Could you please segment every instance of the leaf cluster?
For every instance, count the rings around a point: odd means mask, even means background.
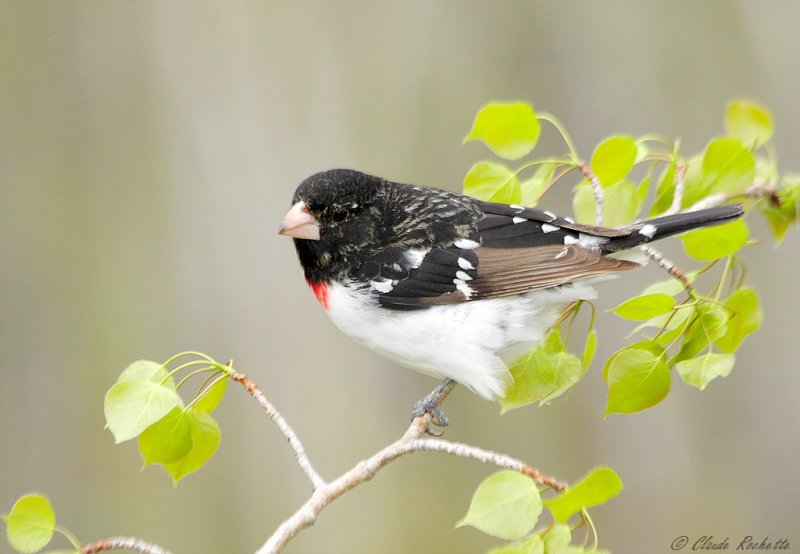
[[[563,125],[551,114],[536,112],[529,103],[491,103],[480,110],[465,141],[482,140],[495,155],[505,160],[520,160],[532,154],[541,131],[541,122],[550,123],[563,138],[567,151],[560,156],[528,159],[513,169],[497,161],[480,161],[469,170],[464,181],[464,192],[485,200],[535,205],[556,184],[570,174],[576,175],[572,206],[577,222],[615,227],[631,224],[636,218],[689,209],[697,203],[713,200],[717,203],[744,201],[748,212],[760,211],[767,220],[776,241],[781,241],[788,227],[797,221],[800,178],[780,178],[770,142],[773,126],[768,110],[752,102],[738,101],[730,103],[724,116],[726,135],[711,140],[703,152],[687,156],[680,151],[680,142],[653,135],[640,136],[614,135],[599,142],[587,164],[581,159]],[[684,290],[678,281],[664,283],[632,298],[612,310],[617,316],[642,323],[634,331],[642,340],[617,351],[604,363],[603,374],[609,387],[606,413],[631,413],[658,404],[669,392],[673,368],[686,383],[703,390],[714,378],[727,376],[733,367],[735,350],[762,322],[757,292],[741,283],[744,271],[738,253],[751,242],[749,228],[742,218],[727,224],[688,232],[679,237],[689,258],[708,264],[692,274],[696,275],[723,268],[711,292],[689,291],[684,301],[676,299]],[[539,346],[519,358],[510,368],[515,381],[501,403],[503,412],[537,401],[542,405],[572,388],[587,371],[597,340],[593,315],[581,358],[566,350],[559,323]],[[598,181],[604,200],[601,221],[596,221],[595,196],[590,177]],[[568,308],[571,323],[581,306]],[[753,187],[770,191],[766,194],[750,194]]]
[[[211,414],[223,397],[232,370],[228,364],[224,366],[199,353],[181,353],[162,364],[141,359],[127,367],[106,394],[104,408],[108,428],[118,443],[138,437],[138,446],[145,466],[159,463],[170,475],[176,485],[182,478],[203,466],[214,454],[221,440],[221,430]],[[191,402],[186,405],[177,391],[197,375],[206,377]],[[185,371],[189,373],[176,384],[175,376]],[[190,358],[169,371],[169,365]]]
[[[535,206],[556,185],[574,175],[572,203],[574,219],[582,224],[621,227],[643,218],[731,202],[744,202],[746,213],[759,212],[766,220],[776,244],[782,240],[789,227],[797,223],[800,206],[800,176],[780,176],[771,142],[773,127],[770,112],[754,102],[740,100],[729,103],[724,118],[725,135],[712,139],[701,153],[684,154],[679,143],[657,135],[613,135],[599,142],[587,163],[581,158],[564,126],[553,115],[535,110],[528,102],[492,103],[480,109],[464,142],[481,141],[501,160],[482,160],[471,167],[464,178],[464,192],[483,200]],[[712,380],[729,375],[735,364],[735,353],[746,337],[760,327],[762,315],[757,292],[745,285],[740,250],[753,243],[745,220],[685,233],[679,238],[688,257],[703,264],[687,274],[694,286],[687,290],[677,278],[655,284],[609,311],[638,325],[630,335],[638,340],[616,351],[604,362],[602,373],[608,387],[606,414],[638,412],[662,401],[670,390],[673,372],[688,385],[703,390]],[[599,494],[600,502],[572,502],[571,495],[595,486],[590,478],[548,504],[556,523],[530,536],[543,506],[536,490],[520,476],[501,473],[484,482],[477,490],[469,513],[462,521],[495,536],[516,541],[492,553],[571,552],[564,542],[553,548],[554,537],[570,537],[565,522],[573,514],[613,497]],[[587,372],[596,351],[595,308],[590,302],[571,304],[542,342],[510,365],[513,381],[500,405],[503,412],[538,401],[540,406],[569,391]],[[554,156],[530,158],[540,135],[542,122],[551,125],[563,139],[567,152]],[[563,338],[568,335],[581,308],[587,304],[593,308],[582,354],[570,353]],[[700,280],[712,283],[706,291],[699,287]],[[598,194],[602,194],[602,211],[597,213]],[[574,512],[560,506],[582,506]],[[509,160],[519,164],[516,168],[505,165]]]
[[[495,473],[482,482],[474,493],[468,512],[456,526],[469,525],[495,537],[511,542],[491,550],[489,554],[576,554],[586,552],[604,552],[597,549],[597,543],[587,549],[588,533],[581,545],[571,544],[573,531],[582,526],[594,531],[586,509],[604,503],[619,494],[622,488],[622,481],[614,471],[605,466],[593,470],[575,485],[556,497],[542,500],[542,492],[531,478],[513,471],[505,470]],[[549,511],[553,521],[548,525],[537,528],[545,506]],[[573,527],[569,522],[577,514],[581,520]]]

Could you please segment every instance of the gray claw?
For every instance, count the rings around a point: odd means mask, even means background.
[[[422,416],[427,413],[431,415],[431,423],[426,430],[426,433],[433,436],[441,436],[444,432],[431,426],[442,427],[449,426],[449,422],[440,405],[456,385],[455,381],[448,379],[444,379],[430,394],[416,402],[412,411],[412,420]]]

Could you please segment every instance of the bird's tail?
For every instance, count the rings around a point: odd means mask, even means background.
[[[629,227],[631,233],[621,237],[612,239],[602,245],[603,252],[610,253],[628,249],[673,235],[698,228],[725,223],[736,219],[744,213],[741,205],[728,205],[655,218],[634,224]]]

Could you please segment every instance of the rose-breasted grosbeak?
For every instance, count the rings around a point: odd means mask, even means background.
[[[641,267],[631,259],[634,247],[678,233],[735,219],[742,214],[741,206],[726,206],[662,217],[616,229],[581,225],[543,210],[485,202],[456,193],[396,183],[351,170],[337,169],[314,174],[300,184],[278,232],[293,238],[307,282],[333,322],[341,331],[403,366],[434,376],[460,382],[485,399],[501,397],[512,379],[507,365],[539,342],[568,303],[597,296],[590,284],[602,276]]]

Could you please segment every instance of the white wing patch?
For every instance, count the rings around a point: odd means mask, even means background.
[[[561,228],[558,226],[546,223],[543,223],[541,227],[543,232],[546,233],[557,231]]]
[[[456,275],[457,280],[460,280],[465,282],[468,281],[472,280],[472,277],[463,271],[458,271],[457,270]]]
[[[582,246],[588,248],[597,248],[602,244],[608,242],[609,239],[605,237],[600,237],[583,233],[579,233],[579,241]]]
[[[523,217],[513,217],[512,220],[514,224],[518,224],[527,221],[527,219]]]
[[[473,240],[469,239],[459,239],[454,242],[454,245],[458,248],[468,250],[472,250],[478,247],[479,243]]]
[[[412,269],[418,268],[422,263],[424,259],[428,252],[428,250],[418,250],[409,250],[404,253],[405,258]]]
[[[394,287],[394,283],[390,280],[384,279],[376,279],[371,282],[372,288],[377,291],[383,293],[388,293],[392,291]]]
[[[473,293],[472,289],[468,286],[464,280],[458,279],[453,279],[453,283],[455,284],[457,289],[465,295],[468,300]]]
[[[472,263],[468,260],[462,257],[458,257],[458,264],[461,269],[466,270],[474,269],[474,267]]]
[[[642,235],[652,239],[655,234],[657,230],[656,226],[648,223],[648,224],[643,225],[639,232]]]

